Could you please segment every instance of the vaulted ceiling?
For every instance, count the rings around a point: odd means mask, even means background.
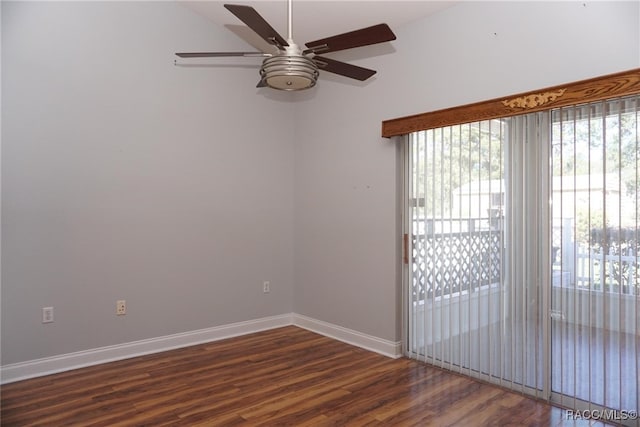
[[[337,1],[293,0],[292,24],[294,41],[301,45],[309,41],[322,38],[381,23],[387,23],[393,30],[399,26],[435,13],[456,3],[452,1],[391,1],[373,0]],[[261,51],[271,51],[271,47],[258,37],[224,7],[223,3],[241,4],[251,6],[271,24],[283,37],[287,37],[287,0],[271,1],[249,1],[239,0],[217,1],[199,1],[179,0],[183,5],[206,17],[216,24],[224,26]],[[211,49],[220,49],[218,45]]]

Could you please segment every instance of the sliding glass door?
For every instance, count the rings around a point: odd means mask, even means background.
[[[501,347],[498,326],[503,310],[500,298],[504,233],[501,214],[504,189],[502,178],[504,171],[502,140],[503,127],[501,123],[486,122],[415,133],[410,136],[409,167],[413,169],[410,184],[410,227],[413,281],[410,298],[411,321],[409,334],[412,352],[426,361],[477,376],[484,376],[491,371],[490,348]]]
[[[600,103],[434,129],[411,133],[405,146],[405,283],[407,354],[420,360],[578,409],[615,409],[609,416],[633,415],[639,409],[640,299],[638,252],[640,248],[638,187],[640,150],[638,98],[626,98]],[[616,421],[637,426],[637,420],[628,419]]]
[[[640,147],[639,130],[639,97],[632,97],[560,109],[552,111],[552,148],[553,254],[551,306],[552,330],[552,399],[566,406],[582,409],[611,409],[621,419],[640,410],[639,394],[640,388],[640,314],[640,268],[638,254],[640,249],[638,188]]]
[[[410,246],[408,308],[409,317],[408,350],[412,356],[455,371],[541,396],[546,387],[543,366],[545,347],[541,334],[545,323],[542,306],[545,281],[541,267],[548,267],[546,251],[547,239],[539,230],[547,226],[548,206],[540,206],[534,198],[546,190],[548,170],[544,137],[536,130],[545,115],[533,114],[512,119],[484,121],[410,134],[406,158],[408,173],[405,210],[406,242]]]

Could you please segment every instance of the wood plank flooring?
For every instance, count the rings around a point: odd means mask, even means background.
[[[566,419],[565,412],[548,404],[407,359],[395,360],[292,326],[235,338],[66,372],[4,385],[1,389],[1,425],[6,426],[260,426],[509,426],[546,426],[577,425]]]

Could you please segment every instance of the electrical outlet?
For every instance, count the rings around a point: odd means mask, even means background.
[[[54,311],[53,307],[43,307],[42,310],[42,323],[52,323],[54,320]]]
[[[116,313],[118,316],[122,315],[126,315],[126,301],[124,300],[118,300],[116,303]]]
[[[269,293],[270,291],[270,282],[268,281],[264,281],[263,284],[263,293]]]

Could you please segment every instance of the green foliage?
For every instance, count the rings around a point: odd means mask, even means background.
[[[607,192],[598,197],[590,190],[590,199],[586,202],[576,203],[576,217],[577,237],[580,242],[588,242],[589,225],[602,227],[619,222],[623,225],[634,225],[640,213],[640,207],[637,202],[640,190],[639,182],[640,172],[640,138],[638,114],[623,101],[599,105],[559,111],[554,113],[552,129],[552,172],[555,177],[568,177],[589,176],[589,185]],[[617,198],[620,212],[614,208],[604,219],[603,205],[595,199],[599,197],[608,201],[612,194]]]
[[[503,141],[504,123],[497,121],[486,121],[448,127],[418,133],[417,157],[425,161],[420,164],[416,164],[414,169],[418,172],[414,186],[416,197],[425,199],[426,215],[437,217],[451,215],[454,203],[455,191],[466,184],[493,179],[501,179],[503,172]]]
[[[605,223],[604,214],[602,210],[594,211],[582,210],[578,210],[575,220],[575,227],[576,231],[575,240],[587,248],[590,244],[591,229],[598,227],[609,226],[610,224]]]

